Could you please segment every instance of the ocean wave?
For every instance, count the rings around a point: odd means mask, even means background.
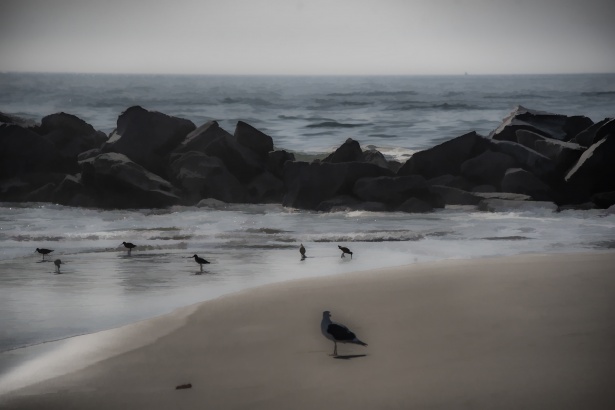
[[[527,240],[532,239],[534,239],[526,236],[510,235],[512,236],[492,237],[484,237],[479,239],[485,240],[498,241],[500,240],[507,241],[507,240],[512,241]]]
[[[244,104],[252,106],[271,106],[275,104],[267,100],[260,98],[235,98],[227,97],[219,101],[224,104]]]
[[[330,234],[317,236],[310,238],[313,242],[327,243],[336,242],[395,242],[418,241],[424,238],[424,235],[413,231],[404,230],[392,231],[377,231],[357,232],[338,234]]]
[[[507,94],[487,94],[482,97],[488,99],[496,99],[509,100],[514,101],[522,99],[549,99],[550,97],[543,95],[528,93],[519,93]]]
[[[307,128],[355,128],[367,126],[372,124],[358,124],[342,123],[335,121],[325,121],[320,123],[310,124],[304,127]]]
[[[581,95],[586,96],[613,96],[615,95],[615,91],[594,91],[592,92],[582,92]]]
[[[431,107],[433,108],[447,110],[482,110],[483,108],[481,107],[468,104],[460,103],[448,103],[444,102],[446,103],[437,104],[433,104]]]
[[[396,96],[413,95],[417,95],[418,93],[417,91],[409,90],[404,90],[400,91],[379,91],[359,92],[337,93],[330,93],[326,96],[337,97],[361,96],[376,97],[389,96],[393,96],[398,97]]]

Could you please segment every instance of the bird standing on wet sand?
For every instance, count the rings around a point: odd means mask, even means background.
[[[131,255],[131,250],[137,246],[131,243],[126,242],[122,242],[122,245],[124,245],[124,247],[128,249],[128,255]]]
[[[303,244],[301,244],[299,249],[301,256],[301,260],[304,260],[306,257],[306,250]]]
[[[59,259],[56,259],[54,262],[54,263],[56,267],[56,271],[59,275],[61,273],[60,270],[60,266],[62,263],[63,262]]]
[[[195,254],[194,253],[193,257],[195,260],[200,266],[200,271],[203,272],[203,264],[207,264],[211,263],[203,258],[202,258]]]
[[[42,249],[36,248],[36,252],[42,254],[42,260],[44,260],[45,256],[46,255],[54,251],[52,250],[47,249],[41,248]]]
[[[345,254],[350,254],[352,260],[353,251],[352,253],[349,249],[350,248],[339,246],[338,244],[338,247],[342,252],[341,256],[342,258],[345,257]]]
[[[342,324],[332,322],[330,318],[331,316],[330,311],[324,311],[321,323],[321,332],[326,338],[334,342],[334,349],[333,356],[337,356],[337,343],[348,343],[357,344],[363,346],[367,346],[367,344],[358,339],[355,334]]]

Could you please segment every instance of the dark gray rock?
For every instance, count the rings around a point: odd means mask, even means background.
[[[408,199],[396,208],[396,211],[410,213],[425,213],[432,212],[435,208],[428,202],[419,198],[413,197]]]
[[[429,190],[439,195],[444,201],[446,205],[477,205],[483,198],[479,196],[469,192],[459,189],[447,186],[437,185],[432,185]]]
[[[276,150],[268,153],[267,166],[267,170],[276,176],[282,179],[284,174],[284,165],[286,161],[295,161],[295,154],[291,153],[284,150]]]
[[[125,155],[117,153],[105,153],[93,158],[87,159],[79,163],[82,170],[82,181],[88,190],[97,193],[96,201],[102,208],[159,208],[178,204],[180,199],[174,192],[174,187],[167,181],[136,163],[132,161]]]
[[[615,134],[609,134],[586,150],[565,177],[565,179],[570,197],[569,200],[573,203],[578,203],[587,201],[592,194],[611,191],[615,191]]]
[[[491,133],[490,137],[496,140],[501,140],[517,142],[516,133],[517,130],[528,130],[543,136],[564,141],[568,141],[580,132],[593,124],[592,120],[584,116],[569,116],[554,114],[547,112],[535,110],[531,110],[521,106],[517,106],[503,121],[498,128]]]
[[[321,161],[326,162],[335,163],[352,162],[359,162],[363,161],[363,153],[359,143],[351,138],[348,138],[338,149],[328,156]]]
[[[75,197],[85,195],[85,188],[81,180],[81,174],[75,175],[67,175],[48,198],[52,198],[54,202],[64,205],[75,206],[79,206],[79,204],[75,203]]]
[[[102,150],[98,148],[94,148],[96,149],[91,149],[80,153],[77,157],[77,161],[82,161],[99,155],[102,154]]]
[[[615,205],[615,191],[611,191],[609,192],[603,192],[595,194],[591,197],[591,201],[599,208],[605,209]]]
[[[286,190],[283,200],[283,206],[305,209],[316,209],[319,204],[338,195],[351,195],[353,186],[358,179],[366,177],[392,176],[391,172],[374,164],[354,162],[346,163],[318,163],[294,162],[286,161],[284,171],[284,182]]]
[[[396,169],[392,169],[389,163],[381,152],[375,149],[364,150],[361,160],[363,162],[371,163],[390,170],[396,173]]]
[[[27,119],[21,117],[6,113],[0,112],[0,125],[4,124],[9,125],[15,125],[19,126],[23,128],[34,128],[39,125],[35,121]]]
[[[513,211],[520,212],[527,211],[534,212],[537,210],[544,210],[554,212],[558,211],[558,207],[555,203],[547,201],[514,200],[499,199],[495,198],[493,199],[485,199],[478,204],[478,210],[489,212],[509,212]]]
[[[175,151],[177,153],[184,153],[190,151],[195,151],[202,152],[210,156],[220,158],[224,163],[227,169],[241,182],[248,182],[257,175],[266,170],[266,160],[251,149],[238,143],[234,136],[224,130],[214,121],[210,121],[188,134]]]
[[[479,155],[464,162],[461,166],[461,175],[467,179],[478,184],[487,184],[499,187],[499,184],[507,169],[515,167],[517,163],[510,155],[505,154],[488,150]]]
[[[264,172],[253,179],[247,186],[248,198],[249,202],[256,203],[281,203],[284,193],[284,182],[269,172]]]
[[[484,185],[477,185],[473,187],[472,186],[471,192],[474,193],[497,193],[497,189],[495,186],[487,184],[482,184]]]
[[[236,141],[240,144],[251,150],[261,157],[266,158],[269,152],[274,150],[274,146],[272,138],[266,134],[246,123],[238,120],[234,134]]]
[[[605,123],[599,128],[597,129],[596,134],[594,138],[594,143],[598,142],[603,139],[609,136],[610,135],[615,135],[615,119],[611,119]]]
[[[501,191],[523,194],[531,196],[534,200],[541,201],[549,201],[553,200],[554,194],[551,188],[533,174],[521,168],[512,168],[507,170],[501,182]]]
[[[52,142],[47,138],[36,133],[31,130],[15,125],[0,125],[0,179],[19,176],[30,173],[43,172],[61,172],[66,173],[71,170],[72,164],[67,163],[64,158]]]
[[[241,202],[247,202],[247,194],[246,190],[233,174],[230,173],[221,159],[209,156],[201,152],[194,151],[190,151],[186,153],[173,155],[170,167],[170,174],[177,185],[184,193],[183,197],[188,204],[193,204],[204,198],[214,198],[228,203]]]
[[[380,202],[395,206],[400,204],[410,198],[424,196],[429,193],[429,186],[424,178],[418,175],[395,177],[388,177],[384,176],[380,177],[362,178],[356,181],[353,190],[354,195],[363,201]]]
[[[466,161],[486,151],[490,145],[490,140],[474,132],[471,132],[438,145],[432,148],[423,151],[417,152],[399,169],[397,175],[402,176],[417,174],[429,179],[448,174],[455,175],[460,175],[460,169],[462,164]]]
[[[545,179],[553,177],[556,170],[556,165],[554,161],[538,152],[518,143],[509,141],[493,141],[492,150],[498,152],[508,155],[515,159],[515,165]]]
[[[81,152],[99,148],[106,142],[107,136],[103,132],[95,130],[92,126],[83,120],[73,115],[62,112],[44,117],[38,130],[39,134],[44,135],[50,140],[67,160],[72,160],[76,170],[78,156]]]
[[[161,176],[165,176],[169,153],[176,148],[187,135],[195,129],[195,125],[188,120],[170,116],[159,112],[149,111],[139,106],[134,106],[129,108],[118,117],[117,128],[102,148],[103,153],[111,152],[120,153],[126,156],[134,162],[154,173]]]
[[[468,181],[464,178],[460,176],[456,176],[448,174],[444,175],[427,180],[430,185],[436,185],[445,186],[467,191],[473,187],[473,184]]]
[[[543,136],[535,132],[524,129],[517,129],[515,132],[516,142],[529,148],[533,150],[535,149],[535,145],[536,141],[553,140]]]
[[[593,124],[584,130],[579,133],[573,138],[572,137],[571,142],[579,144],[583,147],[587,148],[597,142],[596,135],[597,131],[605,124],[612,120],[611,118],[606,118],[594,124]]]

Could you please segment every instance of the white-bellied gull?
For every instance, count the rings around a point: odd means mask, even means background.
[[[349,248],[338,245],[338,247],[342,252],[341,256],[342,258],[345,257],[345,254],[350,254],[352,260],[353,251],[352,253]]]
[[[44,260],[45,256],[46,255],[52,252],[53,252],[53,250],[41,248],[36,248],[36,252],[42,254],[42,260]]]
[[[367,346],[367,344],[358,339],[355,334],[344,325],[339,323],[332,322],[330,311],[324,311],[321,323],[321,332],[326,338],[334,342],[334,349],[333,356],[337,356],[337,343],[348,343],[357,344],[363,346]]]

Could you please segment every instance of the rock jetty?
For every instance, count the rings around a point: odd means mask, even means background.
[[[357,141],[350,138],[322,160],[300,161],[290,152],[277,148],[270,136],[242,121],[238,122],[232,135],[213,121],[197,126],[188,120],[132,106],[117,118],[117,128],[108,136],[72,114],[60,113],[45,116],[38,125],[0,112],[0,202],[49,202],[78,207],[115,208],[161,208],[176,205],[194,205],[221,201],[228,203],[280,203],[287,207],[320,211],[352,210],[426,212],[449,205],[466,205],[481,210],[517,209],[530,205],[552,209],[580,209],[607,208],[615,205],[615,119],[607,118],[596,123],[584,116],[567,116],[516,107],[489,136],[470,132],[415,154],[402,164],[388,159],[377,150],[364,150]]]

